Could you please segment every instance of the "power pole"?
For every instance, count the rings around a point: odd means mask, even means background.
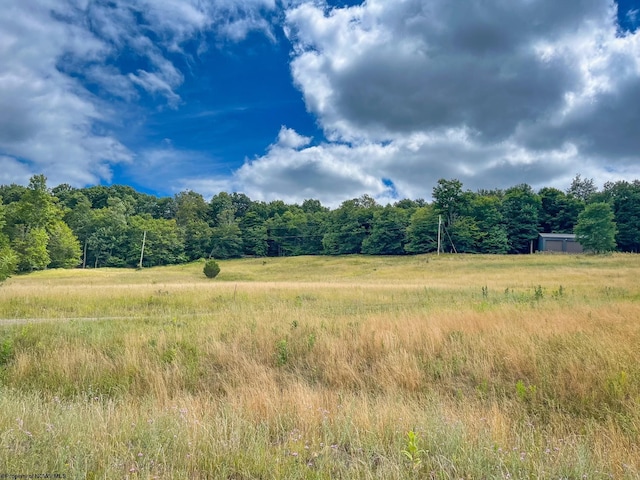
[[[145,230],[143,235],[143,239],[142,243],[140,259],[139,264],[139,268],[142,268],[143,264],[143,258],[146,240],[146,235],[147,231]]]

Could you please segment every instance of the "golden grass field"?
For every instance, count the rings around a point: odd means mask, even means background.
[[[0,286],[0,474],[19,475],[59,474],[71,478],[253,479],[418,478],[452,479],[527,478],[571,479],[640,478],[640,255],[617,254],[608,256],[570,255],[493,256],[317,257],[246,259],[219,262],[222,270],[216,280],[205,279],[202,263],[140,270],[50,270],[12,278]]]

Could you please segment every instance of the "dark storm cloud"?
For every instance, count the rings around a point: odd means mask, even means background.
[[[453,62],[444,58],[440,62],[416,57],[400,59],[390,46],[371,59],[362,59],[334,80],[335,102],[338,106],[337,114],[359,130],[379,127],[391,137],[395,134],[427,130],[438,130],[461,126],[472,129],[482,141],[500,141],[510,136],[521,122],[550,114],[562,105],[567,87],[576,85],[578,78],[574,71],[561,61],[544,62],[532,54],[506,59],[496,55],[483,61],[466,57]]]
[[[392,138],[393,134],[464,126],[471,129],[484,141],[498,141],[510,136],[520,123],[549,116],[563,105],[566,92],[580,89],[582,79],[571,50],[564,51],[563,42],[569,37],[606,21],[612,12],[607,2],[595,0],[484,1],[477,1],[414,0],[401,2],[370,2],[348,13],[334,13],[319,20],[307,4],[290,13],[288,18],[300,53],[293,63],[293,72],[311,107],[329,129],[336,128],[346,135],[369,135],[373,132]],[[549,42],[555,46],[554,55],[545,57],[540,50]],[[316,92],[317,80],[312,75],[323,79],[322,90]],[[331,24],[342,31],[342,37],[336,37]],[[318,20],[327,24],[324,28],[317,27]],[[317,100],[323,95],[327,97],[323,104]]]

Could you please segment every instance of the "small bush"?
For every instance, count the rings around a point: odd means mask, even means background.
[[[206,262],[203,270],[206,277],[210,278],[214,278],[219,274],[220,270],[220,268],[218,264],[215,260],[208,260]]]

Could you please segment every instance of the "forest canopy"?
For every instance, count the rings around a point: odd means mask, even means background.
[[[312,198],[299,204],[287,204],[280,200],[268,202],[251,200],[246,194],[221,192],[209,199],[189,189],[170,197],[156,197],[122,185],[76,188],[63,184],[49,189],[45,175],[34,175],[26,187],[14,184],[0,186],[0,281],[15,272],[27,272],[48,268],[153,266],[182,263],[202,258],[226,259],[249,256],[338,255],[348,254],[397,255],[436,252],[439,221],[441,225],[443,251],[469,253],[528,254],[539,233],[573,233],[581,217],[585,223],[595,211],[607,217],[609,240],[606,245],[619,251],[636,252],[640,251],[640,180],[607,183],[600,192],[591,180],[576,176],[567,191],[546,187],[536,191],[526,183],[504,190],[467,191],[458,179],[439,179],[432,191],[432,201],[405,199],[383,206],[367,195],[345,201],[337,208],[331,210]],[[144,256],[140,261],[143,240]]]

